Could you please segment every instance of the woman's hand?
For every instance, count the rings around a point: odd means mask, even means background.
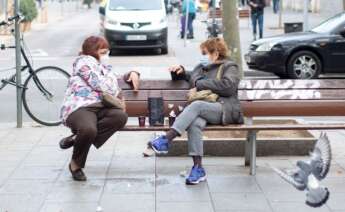
[[[128,82],[132,83],[134,90],[134,91],[138,91],[140,84],[140,75],[137,73],[139,72],[133,71],[132,72],[131,71],[127,80],[127,82]]]
[[[173,66],[168,69],[170,72],[174,72],[178,75],[183,73],[184,72],[184,68],[180,65],[178,66]]]

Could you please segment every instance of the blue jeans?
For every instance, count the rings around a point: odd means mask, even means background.
[[[257,24],[259,28],[259,38],[262,38],[263,36],[263,22],[264,14],[260,12],[258,13],[252,13],[251,16],[252,19],[253,33],[255,37],[257,33]]]
[[[273,0],[273,12],[276,13],[280,10],[279,9],[280,0]]]
[[[188,35],[193,36],[194,36],[194,32],[193,23],[196,16],[194,13],[189,13],[187,26],[188,34]],[[186,17],[184,15],[181,19],[181,35],[184,36],[185,36],[185,21]]]

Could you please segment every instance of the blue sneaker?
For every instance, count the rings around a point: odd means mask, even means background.
[[[203,181],[206,181],[206,173],[203,167],[193,166],[192,170],[191,170],[190,174],[186,180],[186,184],[189,185],[194,185],[198,184]]]
[[[168,140],[165,136],[161,136],[149,142],[149,146],[158,154],[167,154],[169,149],[169,144]]]

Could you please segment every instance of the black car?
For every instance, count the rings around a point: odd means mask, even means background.
[[[306,32],[286,34],[262,39],[254,42],[251,45],[248,54],[245,55],[245,59],[249,67],[249,68],[273,73],[282,78],[303,79],[308,79],[317,78],[319,74],[330,73],[345,73],[345,13],[341,13],[327,20],[311,30]]]

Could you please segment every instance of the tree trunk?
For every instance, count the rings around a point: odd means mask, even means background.
[[[222,1],[223,15],[224,37],[225,40],[231,52],[231,59],[232,59],[238,64],[241,75],[243,78],[242,57],[241,51],[240,36],[239,23],[238,14],[237,1],[233,0],[225,0],[227,1]]]
[[[345,12],[345,0],[343,0],[343,9]]]

